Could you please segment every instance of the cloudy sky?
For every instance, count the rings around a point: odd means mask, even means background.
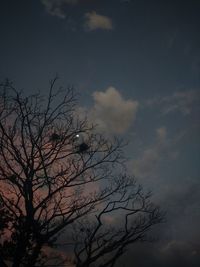
[[[145,244],[131,248],[131,252],[127,256],[126,264],[122,258],[121,267],[141,266],[139,267],[154,266],[196,266],[200,260],[200,233],[199,229],[200,215],[200,143],[199,139],[200,129],[199,125],[200,109],[200,0],[68,0],[0,0],[0,80],[8,77],[20,88],[29,93],[40,89],[44,94],[48,87],[48,81],[58,73],[61,84],[66,86],[73,85],[80,94],[79,108],[88,114],[89,118],[98,123],[99,130],[103,131],[110,135],[119,135],[130,142],[126,150],[128,170],[148,189],[153,190],[155,199],[167,212],[167,221],[157,229],[158,241],[154,244]]]

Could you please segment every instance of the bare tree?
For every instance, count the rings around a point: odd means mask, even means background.
[[[9,214],[7,218],[9,222],[5,224],[6,228],[6,238],[1,238],[0,259],[5,266],[8,259],[13,267],[25,266],[30,267],[47,265],[47,261],[42,258],[44,248],[56,243],[59,234],[66,230],[65,237],[70,242],[75,266],[79,267],[88,266],[114,266],[117,260],[126,250],[131,243],[144,239],[148,231],[155,224],[159,223],[163,219],[159,209],[152,204],[148,194],[145,195],[141,187],[137,185],[134,179],[121,173],[123,160],[123,142],[117,139],[108,140],[101,134],[97,134],[93,126],[85,119],[80,119],[76,113],[76,97],[72,88],[65,90],[61,88],[55,89],[57,78],[51,81],[48,97],[44,98],[38,93],[27,97],[13,87],[12,83],[7,81],[1,84],[0,105],[0,196],[4,214]],[[5,244],[9,244],[12,249],[12,253],[4,255]]]

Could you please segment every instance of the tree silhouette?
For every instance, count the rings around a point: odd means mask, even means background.
[[[66,248],[66,255],[69,250],[74,265],[78,267],[88,266],[114,266],[117,260],[126,250],[129,245],[135,242],[144,240],[147,233],[153,225],[161,222],[162,216],[158,208],[151,203],[149,194],[145,194],[140,186],[136,183],[134,178],[122,173],[123,153],[123,142],[117,138],[108,139],[101,134],[97,134],[95,128],[85,119],[80,119],[76,113],[76,97],[72,88],[65,90],[61,88],[56,89],[57,78],[51,81],[48,97],[44,98],[38,93],[27,97],[15,89],[11,82],[7,81],[1,84],[0,105],[0,194],[2,219],[2,226],[0,231],[6,238],[1,233],[0,259],[2,266],[7,266],[7,260],[12,267],[25,266],[29,267],[38,266],[48,266],[48,260],[44,256],[45,248],[55,245],[59,238],[59,234],[63,233],[71,248]],[[80,135],[84,136],[84,140],[79,144],[76,138]]]

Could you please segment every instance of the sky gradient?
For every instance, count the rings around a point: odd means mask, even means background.
[[[187,1],[175,0],[71,0],[0,0],[0,80],[7,78],[11,79],[17,87],[28,94],[40,89],[44,94],[48,88],[48,81],[57,74],[60,78],[59,83],[64,86],[74,86],[80,95],[78,111],[87,113],[90,120],[98,123],[99,130],[109,135],[117,135],[130,142],[126,150],[127,160],[127,168],[145,188],[153,191],[155,200],[167,212],[166,223],[155,230],[159,241],[154,244],[143,244],[132,247],[126,257],[126,262],[123,257],[119,266],[124,267],[169,266],[174,267],[199,266],[200,258],[200,234],[199,230],[200,214],[200,126],[199,122],[200,114],[200,1],[196,0]]]

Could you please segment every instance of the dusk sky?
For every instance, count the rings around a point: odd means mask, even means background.
[[[49,80],[59,75],[58,83],[64,87],[73,86],[79,94],[78,109],[81,113],[87,113],[90,120],[98,124],[99,130],[110,136],[116,135],[130,142],[125,151],[127,158],[127,168],[147,190],[152,190],[155,200],[166,212],[166,222],[158,227],[155,232],[158,241],[153,244],[134,245],[120,263],[120,267],[170,266],[174,267],[199,266],[200,258],[200,233],[199,229],[200,217],[200,99],[200,0],[55,0],[0,0],[0,80],[7,78],[11,79],[16,87],[28,94],[41,90],[44,95],[48,88]]]

